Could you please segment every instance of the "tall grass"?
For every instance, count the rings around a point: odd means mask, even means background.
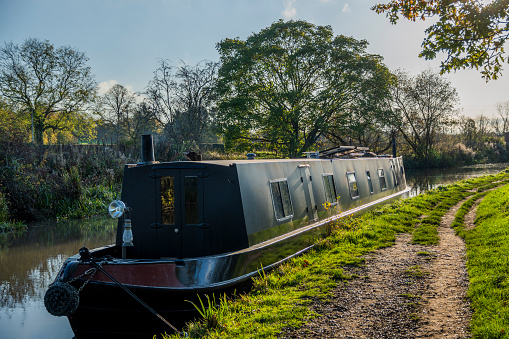
[[[9,219],[28,221],[64,218],[82,218],[103,213],[107,202],[113,200],[120,191],[124,164],[136,160],[127,158],[124,154],[107,146],[89,147],[70,146],[50,147],[37,147],[22,143],[15,151],[5,152],[0,163],[0,190],[4,195],[7,202]]]

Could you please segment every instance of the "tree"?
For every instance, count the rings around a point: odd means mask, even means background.
[[[29,134],[26,128],[28,122],[21,119],[18,116],[11,107],[1,100],[0,101],[0,154],[4,154],[9,153],[7,149],[10,143],[17,144],[26,143],[29,138]],[[1,161],[0,159],[0,165],[4,159],[5,160],[3,156]]]
[[[386,94],[391,75],[379,56],[366,53],[367,42],[340,35],[334,37],[331,26],[318,26],[302,21],[279,21],[244,40],[237,39],[226,39],[217,44],[217,48],[220,54],[222,65],[219,71],[218,92],[218,125],[225,138],[226,147],[249,148],[255,143],[265,144],[287,156],[294,157],[310,149],[321,136],[338,135],[357,108],[378,112],[377,102]]]
[[[72,118],[77,119],[85,113],[86,106],[93,100],[96,93],[96,83],[90,71],[90,67],[86,65],[88,59],[85,54],[69,46],[55,47],[47,40],[43,41],[31,38],[27,40],[20,46],[8,42],[0,51],[0,92],[6,101],[18,108],[21,113],[26,113],[30,117],[32,128],[32,140],[39,144],[43,144],[43,135],[46,130],[68,130],[73,128],[68,123]]]
[[[335,126],[339,125],[343,128],[336,128],[325,131],[324,135],[335,144],[344,144],[342,145],[355,144],[367,147],[372,151],[376,153],[386,153],[392,146],[392,141],[397,135],[397,129],[391,126],[391,110],[389,98],[389,94],[386,92],[384,97],[380,96],[373,98],[372,95],[363,96],[362,93],[370,93],[368,91],[363,90],[356,100],[357,102],[348,113],[348,119],[338,122]],[[388,83],[392,85],[395,81],[395,77],[391,75]],[[376,89],[380,86],[372,86]]]
[[[129,115],[132,115],[136,104],[136,94],[119,84],[116,84],[104,94],[101,104],[100,114],[103,121],[110,126],[114,131],[117,142],[122,139],[129,138],[131,130],[131,120]]]
[[[509,132],[509,101],[507,101],[503,102],[497,103],[497,112],[500,117],[502,125],[499,134],[503,135],[508,132]]]
[[[480,114],[475,118],[476,128],[477,138],[483,140],[487,138],[492,132],[491,128],[490,119],[486,116],[482,114]]]
[[[155,119],[163,126],[168,140],[179,145],[187,142],[196,144],[207,141],[211,138],[213,121],[215,109],[215,102],[214,91],[217,79],[218,62],[202,61],[194,66],[190,66],[183,63],[177,67],[172,67],[168,60],[161,60],[159,68],[154,73],[154,78],[149,84],[145,93],[147,97],[146,101],[154,114]]]
[[[458,122],[460,133],[467,146],[472,146],[476,137],[477,133],[476,121],[473,118],[465,116],[461,116],[463,117],[459,117]]]
[[[146,95],[146,103],[150,106],[156,120],[163,126],[172,121],[174,114],[174,106],[173,102],[175,94],[176,80],[174,77],[174,68],[168,60],[160,60],[160,65],[154,72],[153,78],[149,83],[144,94]]]
[[[458,113],[455,107],[459,100],[456,90],[447,79],[443,78],[441,75],[430,70],[425,70],[413,78],[400,70],[397,74],[398,81],[392,92],[393,115],[391,124],[396,127],[418,158],[423,159],[428,159],[438,136],[446,126],[452,125],[453,119]]]
[[[438,52],[445,52],[447,56],[446,60],[441,63],[441,73],[467,68],[484,68],[481,72],[486,80],[497,79],[502,71],[502,64],[508,59],[504,54],[504,45],[509,35],[509,0],[495,0],[487,2],[480,0],[392,0],[388,3],[375,5],[372,9],[379,13],[385,13],[392,23],[396,25],[400,15],[408,20],[415,21],[437,16],[438,20],[426,30],[427,36],[422,43],[423,49],[419,56],[428,60],[436,57]]]
[[[133,112],[130,117],[130,122],[129,137],[131,141],[136,141],[141,140],[141,135],[154,132],[159,132],[160,127],[157,121],[154,117],[154,114],[151,109],[149,105],[145,102],[141,102],[134,107]]]
[[[186,142],[184,141],[199,143],[209,141],[212,132],[211,129],[213,122],[215,110],[214,106],[215,102],[214,90],[216,85],[217,77],[218,63],[207,61],[203,61],[192,67],[184,64],[177,68],[175,76],[177,80],[174,101],[175,115],[173,120],[168,126],[168,132],[176,137],[176,143]]]

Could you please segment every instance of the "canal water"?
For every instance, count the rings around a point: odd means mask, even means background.
[[[81,247],[85,246],[93,248],[113,243],[116,221],[111,218],[102,217],[85,220],[52,222],[29,225],[29,230],[23,237],[15,238],[0,237],[0,339],[70,339],[74,336],[66,317],[55,317],[46,312],[43,301],[44,293],[67,257],[76,254]]]
[[[44,293],[66,258],[77,253],[82,246],[93,248],[113,243],[116,221],[110,218],[103,217],[86,220],[49,222],[30,225],[29,230],[23,237],[13,238],[0,237],[0,339],[8,338],[25,339],[71,339],[73,334],[66,317],[53,317],[46,312],[43,302]],[[414,196],[430,189],[464,179],[498,172],[506,168],[509,164],[493,164],[450,169],[407,171],[407,181],[412,190],[410,195]]]
[[[442,169],[430,169],[408,170],[406,171],[407,185],[411,187],[410,196],[411,198],[428,190],[434,189],[441,185],[447,185],[462,180],[489,174],[495,174],[509,167],[509,163],[499,163],[495,164],[488,164]]]

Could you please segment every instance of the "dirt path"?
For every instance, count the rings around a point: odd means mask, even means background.
[[[468,325],[471,315],[469,305],[465,298],[468,287],[468,280],[465,264],[465,253],[463,241],[455,235],[453,230],[449,226],[463,201],[452,208],[443,218],[439,228],[440,244],[435,246],[410,245],[411,235],[407,234],[399,235],[394,246],[378,250],[365,256],[365,266],[346,269],[360,277],[341,285],[333,291],[333,296],[329,302],[316,302],[313,306],[313,310],[322,316],[315,318],[299,329],[290,329],[280,334],[280,338],[469,338]]]
[[[454,217],[462,202],[447,212],[442,219],[438,231],[440,240],[439,245],[434,248],[436,258],[430,266],[430,283],[429,288],[423,292],[423,306],[421,310],[420,328],[416,333],[416,338],[469,338],[468,329],[471,312],[466,296],[468,288],[468,276],[465,264],[465,248],[464,241],[455,235],[455,231],[450,226],[453,221]]]
[[[475,227],[475,223],[476,214],[478,206],[482,201],[485,198],[481,198],[474,203],[472,207],[469,211],[465,216],[464,225],[465,230],[469,230]]]

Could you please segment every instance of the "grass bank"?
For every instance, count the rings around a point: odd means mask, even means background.
[[[269,273],[262,273],[253,282],[252,292],[234,297],[219,297],[205,301],[203,307],[199,305],[204,319],[188,324],[185,330],[190,338],[276,338],[278,333],[285,327],[297,327],[308,319],[318,316],[310,310],[309,306],[313,300],[325,300],[330,297],[332,289],[340,283],[352,278],[342,272],[345,265],[357,265],[363,262],[362,255],[370,251],[393,245],[397,234],[404,232],[413,232],[413,241],[417,243],[431,244],[436,243],[436,228],[441,217],[452,206],[469,195],[473,195],[476,189],[490,185],[494,182],[509,179],[509,172],[502,172],[498,174],[468,180],[428,192],[412,199],[400,200],[390,205],[385,205],[374,211],[357,218],[342,219],[330,226],[328,236],[317,240],[316,246],[310,251],[283,264]],[[167,335],[166,338],[180,338],[184,336],[178,335]]]
[[[458,212],[453,225],[458,234],[465,240],[467,251],[467,266],[470,283],[468,294],[473,312],[471,323],[472,338],[509,338],[509,185],[491,192],[480,192],[467,201]],[[473,203],[484,196],[486,197],[477,208],[476,227],[471,229],[465,230],[464,217]]]

